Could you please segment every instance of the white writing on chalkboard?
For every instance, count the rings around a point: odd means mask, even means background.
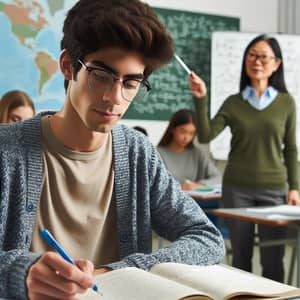
[[[239,86],[243,54],[248,44],[259,33],[223,32],[214,32],[212,36],[211,85],[211,116],[214,116],[226,98],[230,95],[239,92]],[[285,79],[288,90],[295,100],[297,111],[297,144],[298,150],[300,140],[299,136],[300,122],[300,36],[292,35],[270,34],[278,40],[282,51],[284,67]],[[220,160],[226,160],[229,154],[231,134],[228,128],[212,141],[210,146],[213,157]],[[300,160],[300,154],[298,151],[298,160]]]
[[[156,13],[171,35],[178,55],[190,69],[195,71],[203,77],[207,82],[209,87],[210,71],[210,57],[211,35],[212,31],[239,30],[239,19],[230,17],[205,14],[186,11],[157,8],[155,8]],[[148,96],[140,101],[133,102],[126,114],[124,118],[131,119],[158,120],[169,120],[173,113],[178,110],[184,108],[189,108],[193,109],[192,95],[189,89],[189,78],[187,73],[178,62],[174,58],[170,63],[152,74],[149,79],[152,89]]]

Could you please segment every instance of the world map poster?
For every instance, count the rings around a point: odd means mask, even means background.
[[[0,97],[5,93],[11,90],[17,89],[26,92],[33,100],[37,111],[46,110],[57,110],[61,108],[63,104],[65,95],[63,84],[63,79],[58,66],[58,62],[60,51],[60,43],[62,36],[62,28],[66,13],[74,4],[77,1],[71,0],[41,0],[37,1],[19,0],[0,0],[0,28],[1,32],[0,37]]]

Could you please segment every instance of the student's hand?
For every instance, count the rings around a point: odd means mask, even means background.
[[[289,205],[293,205],[300,206],[300,199],[298,190],[290,190],[288,193],[288,203]]]
[[[207,92],[206,84],[205,83],[196,73],[192,72],[189,77],[190,81],[190,89],[194,97],[198,99],[203,98],[206,96]]]
[[[98,268],[100,269],[95,269],[94,271],[94,275],[102,274],[107,272],[112,271],[112,269],[106,268]]]
[[[91,261],[85,260],[75,260],[77,266],[72,265],[61,257],[58,253],[52,252],[46,252],[39,260],[30,267],[26,280],[26,284],[28,291],[28,299],[33,300],[67,299],[71,300],[75,298],[76,293],[82,293],[93,286],[93,275],[94,267]]]
[[[186,181],[181,185],[183,191],[184,190],[194,190],[202,186],[203,186],[205,185],[198,182],[195,182],[188,180]]]

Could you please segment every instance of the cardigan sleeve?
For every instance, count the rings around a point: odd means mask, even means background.
[[[155,232],[160,236],[170,241],[170,245],[151,253],[151,249],[144,251],[130,253],[117,262],[108,265],[111,269],[116,269],[128,266],[132,266],[147,270],[156,264],[166,262],[172,262],[199,265],[206,265],[218,263],[222,261],[225,252],[223,239],[220,232],[211,222],[196,202],[181,189],[180,185],[169,173],[153,146],[146,145],[145,155],[149,157],[143,157],[143,148],[139,148],[139,156],[143,162],[150,162],[146,169],[149,172],[146,174],[142,172],[136,173],[134,187],[139,186],[144,188],[135,193],[131,194],[131,198],[138,198],[132,201],[138,205],[138,210],[126,213],[137,219],[137,223],[131,225],[141,233],[144,227],[150,224]],[[143,243],[147,243],[147,237],[142,234],[137,237],[138,248],[143,250]],[[135,177],[133,169],[131,173],[131,179]],[[139,171],[143,168],[138,167]]]

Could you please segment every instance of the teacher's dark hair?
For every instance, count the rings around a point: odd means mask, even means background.
[[[278,41],[273,37],[264,34],[256,37],[250,42],[245,50],[243,57],[240,84],[240,93],[247,85],[251,85],[251,82],[249,77],[246,72],[246,68],[245,63],[248,52],[252,46],[261,41],[264,41],[268,43],[268,44],[272,49],[274,53],[276,58],[281,60],[281,63],[277,70],[271,75],[268,82],[269,86],[273,86],[275,88],[280,92],[283,92],[288,93],[285,82],[284,77],[284,70],[282,54]]]

